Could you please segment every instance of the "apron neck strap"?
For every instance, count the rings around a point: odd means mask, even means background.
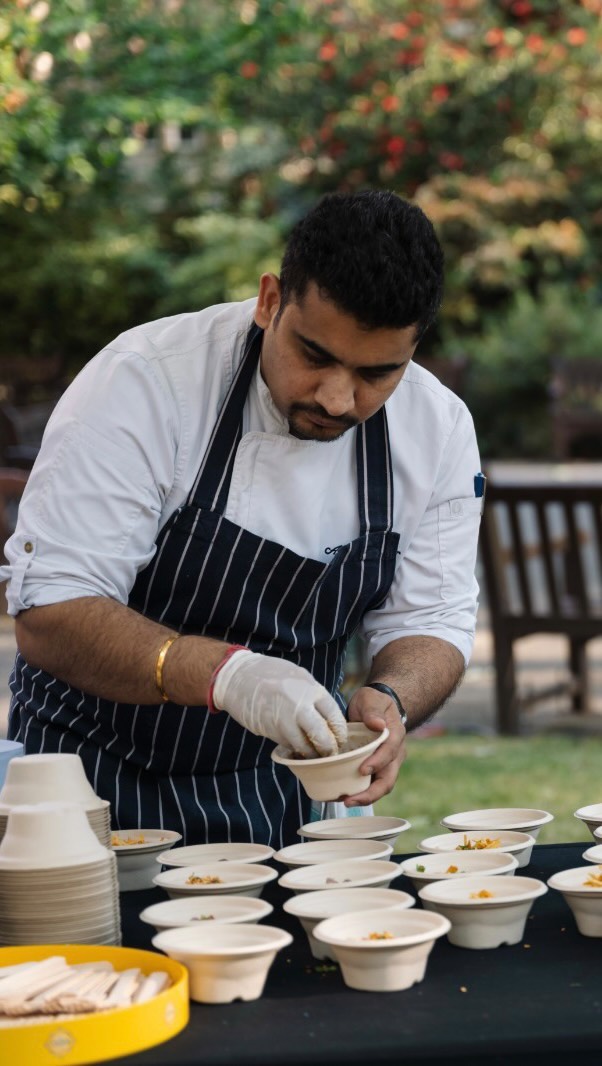
[[[356,432],[356,453],[360,531],[361,535],[373,532],[391,530],[393,523],[393,473],[386,411],[384,405],[365,422],[358,426]]]

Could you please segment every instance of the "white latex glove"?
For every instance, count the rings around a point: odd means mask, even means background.
[[[213,701],[215,707],[226,710],[239,724],[254,734],[267,737],[295,753],[309,758],[337,754],[347,739],[347,723],[338,705],[325,688],[317,682],[307,670],[286,660],[247,651],[236,651],[221,667],[214,682]]]

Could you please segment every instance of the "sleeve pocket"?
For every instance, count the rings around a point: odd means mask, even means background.
[[[445,601],[465,592],[473,585],[475,572],[478,536],[483,500],[472,496],[448,500],[438,506],[438,534],[442,581],[441,596]]]

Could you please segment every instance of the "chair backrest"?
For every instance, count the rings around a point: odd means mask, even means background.
[[[510,625],[515,635],[544,631],[563,632],[570,636],[602,635],[602,484],[557,484],[547,483],[497,484],[490,479],[482,525],[480,546],[493,628]]]

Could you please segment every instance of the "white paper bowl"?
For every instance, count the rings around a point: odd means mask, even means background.
[[[531,835],[536,839],[542,826],[552,821],[554,817],[551,813],[540,809],[520,808],[491,808],[467,811],[447,816],[441,820],[441,824],[451,831],[481,830],[485,831],[498,830],[522,831]]]
[[[204,902],[196,897],[173,899],[152,905],[144,909],[139,916],[142,921],[153,926],[158,933],[164,930],[189,926],[193,928],[205,927],[205,923],[221,924],[255,923],[269,916],[273,911],[272,905],[261,899],[249,897],[224,895],[211,897],[210,901]]]
[[[595,845],[587,849],[582,854],[582,858],[591,863],[602,864],[602,844],[598,845]]]
[[[289,867],[294,867],[339,861],[388,859],[394,848],[389,844],[376,841],[359,839],[333,840],[314,841],[288,846],[275,853],[274,858],[279,862]]]
[[[420,889],[418,894],[425,908],[448,918],[451,924],[447,939],[456,946],[472,949],[485,949],[496,948],[503,944],[514,945],[522,939],[527,917],[535,899],[548,891],[546,885],[537,879],[521,877],[504,877],[486,875],[465,877],[459,879],[434,882]],[[484,890],[492,893],[491,898],[471,898],[471,894]]]
[[[428,884],[440,880],[450,880],[477,874],[498,875],[513,875],[518,865],[515,855],[493,851],[466,851],[452,857],[449,853],[437,853],[425,854],[406,859],[400,863],[403,874],[412,882],[416,891]],[[450,866],[458,867],[456,872],[450,871]]]
[[[264,845],[245,843],[224,842],[219,844],[204,844],[175,848],[171,851],[157,855],[156,861],[167,867],[188,866],[204,863],[229,862],[262,864],[271,860],[274,854],[274,848]]]
[[[260,896],[266,884],[277,877],[277,871],[265,865],[257,864],[223,862],[187,867],[179,867],[157,874],[153,879],[154,884],[164,889],[172,899],[192,896],[239,895],[256,897]],[[212,884],[186,884],[191,875],[220,877],[220,882]]]
[[[468,853],[460,849],[466,835],[470,842],[487,838],[500,840],[500,848],[490,849],[473,849],[514,854],[518,861],[518,865],[521,869],[529,863],[534,843],[533,835],[516,831],[488,831],[451,832],[423,839],[419,845],[420,851],[428,853],[447,852],[453,852],[460,855]]]
[[[28,805],[45,802],[64,802],[83,805],[88,810],[105,805],[103,800],[97,796],[87,778],[81,758],[77,754],[61,753],[42,753],[22,756],[9,762],[4,785],[0,793],[0,806]]]
[[[158,854],[164,852],[183,838],[179,832],[157,829],[132,829],[115,831],[112,835],[112,849],[117,859],[119,886],[121,891],[143,890],[152,887],[153,879],[157,871],[156,858]],[[143,838],[144,843],[127,843],[127,841],[135,841]]]
[[[192,929],[188,927],[164,931],[151,940],[155,947],[186,966],[189,976],[191,999],[204,1003],[229,1003],[237,999],[248,1001],[261,997],[269,969],[277,953],[292,942],[292,937],[288,932],[271,926],[249,925],[221,925],[210,928]]]
[[[376,910],[357,913],[350,913],[327,919],[317,924],[313,931],[314,938],[324,944],[340,964],[343,980],[348,987],[365,991],[379,992],[404,990],[423,979],[428,957],[436,939],[449,931],[450,922],[441,916],[423,911]],[[374,940],[366,939],[373,932],[387,932],[392,934],[392,939]]]
[[[278,882],[280,886],[297,893],[338,888],[343,889],[365,887],[388,887],[392,881],[401,875],[399,864],[382,860],[353,860],[305,866],[292,869],[281,877]]]
[[[283,910],[297,917],[306,933],[312,955],[317,959],[335,959],[329,946],[313,938],[313,929],[321,921],[341,914],[379,909],[386,910],[403,910],[411,908],[415,903],[414,898],[407,893],[391,889],[369,888],[337,889],[303,893],[293,896],[283,904]]]
[[[594,873],[598,872],[590,866],[585,866],[567,869],[556,873],[549,878],[547,883],[549,887],[561,892],[573,914],[579,931],[582,935],[590,937],[602,937],[602,888],[584,886],[584,882]]]
[[[586,824],[592,835],[595,839],[595,830],[602,826],[602,802],[581,807],[574,812],[574,816]]]
[[[0,845],[0,868],[4,870],[32,870],[81,865],[108,858],[111,853],[100,842],[90,826],[85,809],[77,804],[55,803],[41,803],[29,805],[15,806],[10,811],[4,836]],[[23,761],[26,757],[14,761]]]
[[[271,757],[277,764],[287,766],[299,780],[308,796],[317,801],[333,801],[345,796],[352,795],[365,791],[369,786],[371,778],[359,773],[359,768],[373,751],[389,737],[389,731],[385,728],[381,733],[376,733],[361,723],[349,723],[347,749],[338,755],[312,759],[294,758],[289,750],[281,746],[276,747],[272,752]]]
[[[310,840],[318,840],[329,839],[333,840],[360,839],[380,840],[394,846],[400,834],[411,827],[411,823],[405,819],[385,816],[365,815],[329,819],[307,823],[297,830],[298,835]]]

